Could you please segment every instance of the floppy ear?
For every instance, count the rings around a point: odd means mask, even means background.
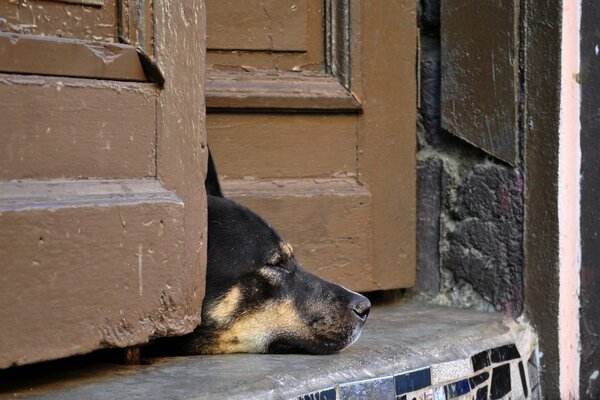
[[[209,147],[208,164],[207,173],[205,181],[205,188],[207,195],[210,195],[219,197],[223,197],[218,179],[217,173],[211,153]]]

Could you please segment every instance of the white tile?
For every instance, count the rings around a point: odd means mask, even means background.
[[[434,389],[430,387],[428,388],[412,392],[406,393],[406,396],[407,400],[417,399],[418,400],[434,400]]]
[[[513,362],[510,367],[511,387],[511,397],[514,399],[525,399],[525,395],[523,391],[523,387],[519,371],[518,362]]]
[[[433,385],[459,380],[459,379],[469,377],[473,375],[473,370],[470,358],[462,360],[458,360],[439,364],[435,364],[431,366],[431,381]]]
[[[446,400],[446,396],[445,394],[444,387],[443,386],[439,386],[434,389],[434,400]]]

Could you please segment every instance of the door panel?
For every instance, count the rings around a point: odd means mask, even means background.
[[[155,335],[165,335],[170,330],[175,332],[186,314],[181,307],[171,307],[171,303],[180,304],[183,298],[182,272],[184,239],[184,203],[171,192],[164,190],[155,180],[0,183],[0,207],[2,211],[0,235],[0,258],[3,262],[0,282],[4,288],[0,293],[0,318],[3,328],[0,367],[8,367],[11,362],[19,365],[93,350],[98,347],[135,345]]]
[[[323,37],[319,31],[323,23],[323,0],[248,0],[243,2],[232,0],[207,0],[208,24],[208,48],[207,61],[212,70],[247,72],[251,72],[263,69],[271,69],[281,71],[320,71],[323,63]]]
[[[31,1],[1,1],[0,6],[0,31],[24,34],[32,34],[44,36],[78,39],[101,42],[110,42],[115,41],[115,28],[118,24],[117,15],[117,0],[93,0],[67,1],[55,0],[45,1],[33,0]]]
[[[6,329],[0,340],[0,368],[88,352],[103,347],[130,346],[146,342],[153,337],[188,333],[198,325],[204,290],[206,228],[206,200],[203,186],[207,155],[205,143],[204,86],[205,23],[203,1],[181,4],[172,0],[153,1],[154,11],[145,0],[122,0],[118,11],[114,1],[72,2],[27,2],[23,7],[13,4],[0,6],[0,21],[10,21],[0,27],[0,54],[12,54],[11,62],[0,60],[0,118],[3,139],[0,150],[0,278],[7,288],[0,296],[0,325]],[[69,30],[66,35],[52,23],[55,14],[68,15],[62,29]],[[49,16],[26,30],[27,23],[45,13]],[[47,66],[42,61],[55,50],[65,57],[51,57]],[[93,21],[79,19],[80,13],[95,16]]]
[[[137,178],[156,176],[155,152],[156,140],[155,130],[157,90],[154,85],[147,83],[121,83],[81,79],[36,77],[19,75],[0,74],[0,105],[4,127],[11,127],[3,132],[3,144],[0,148],[0,180],[27,179],[92,178]]]
[[[308,54],[318,54],[319,60],[307,69],[288,65],[248,64],[240,57],[239,40],[247,35],[243,24],[225,27],[226,21],[218,18],[220,1],[209,2],[208,18],[212,27],[209,31],[208,43],[220,42],[219,51],[208,49],[207,104],[209,108],[208,133],[225,194],[257,211],[266,218],[293,244],[298,258],[306,268],[324,277],[362,291],[407,287],[414,284],[415,256],[415,153],[416,97],[415,57],[416,51],[416,12],[414,2],[403,0],[384,2],[345,1],[308,1],[307,34]],[[289,48],[265,53],[262,49],[255,51],[266,56],[292,60],[305,50],[293,51]],[[252,20],[253,32],[271,32],[269,24],[260,29],[260,19]],[[276,3],[281,10],[297,6],[300,2],[287,1]],[[234,27],[236,31],[214,38],[210,35]],[[317,51],[311,50],[311,44],[320,43]],[[219,61],[228,56],[227,68]],[[292,38],[296,31],[289,27]]]
[[[354,141],[357,119],[355,115],[256,114],[211,114],[207,122],[207,129],[211,132],[210,145],[218,164],[218,173],[225,178],[295,178],[301,170],[303,177],[333,177],[356,176],[356,146]]]

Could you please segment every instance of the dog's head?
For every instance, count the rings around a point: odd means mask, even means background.
[[[208,249],[206,293],[202,313],[202,323],[186,342],[186,351],[207,354],[242,352],[263,353],[288,352],[302,352],[325,354],[336,352],[352,344],[359,336],[370,309],[370,303],[366,297],[324,280],[303,270],[295,258],[292,246],[281,238],[277,232],[260,217],[248,209],[222,197],[208,196]]]

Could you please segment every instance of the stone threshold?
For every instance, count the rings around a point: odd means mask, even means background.
[[[86,399],[284,399],[336,400],[347,399],[387,399],[391,400],[436,399],[541,398],[537,370],[537,339],[531,327],[524,321],[504,320],[500,314],[419,304],[374,307],[360,339],[348,349],[338,354],[325,356],[303,355],[253,355],[245,354],[156,358],[149,365],[129,366],[101,363],[67,368],[63,371],[38,372],[10,380],[13,373],[0,375],[0,398]]]

